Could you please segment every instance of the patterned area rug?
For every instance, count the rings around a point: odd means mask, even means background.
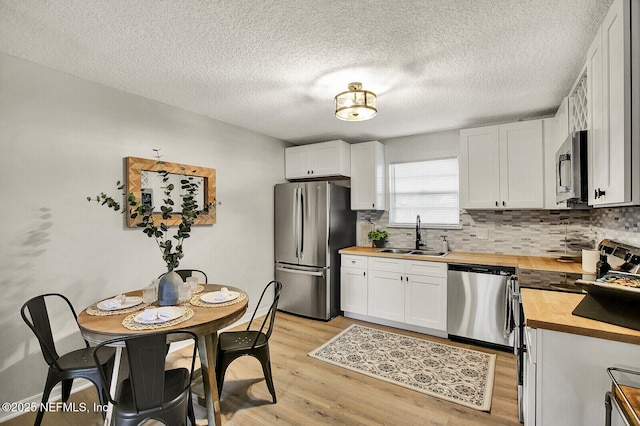
[[[356,325],[352,325],[320,347],[307,354],[311,357],[379,379],[478,410],[489,412],[493,387],[496,355],[438,343]]]

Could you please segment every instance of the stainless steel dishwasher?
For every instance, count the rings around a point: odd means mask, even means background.
[[[478,265],[449,264],[447,287],[448,291],[447,298],[447,331],[450,338],[458,340],[470,340],[475,343],[501,347],[503,349],[513,349],[513,322],[511,300],[510,278],[516,274],[515,268]]]

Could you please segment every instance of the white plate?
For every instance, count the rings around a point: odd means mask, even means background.
[[[204,302],[213,304],[220,303],[224,303],[235,299],[239,296],[239,292],[229,291],[227,292],[228,296],[222,299],[218,296],[224,293],[220,291],[215,291],[213,292],[209,292],[204,294],[199,298]]]
[[[109,307],[107,303],[105,303],[114,299],[108,299],[100,302],[96,305],[98,309],[106,311],[111,311],[125,309],[141,304],[143,301],[142,297],[134,296],[132,297],[126,297],[125,302],[120,305],[121,306],[115,307]]]
[[[182,316],[185,312],[182,307],[172,306],[167,307],[148,309],[140,313],[134,317],[134,321],[141,324],[159,324],[174,320]],[[154,312],[162,311],[163,313],[167,313],[167,316],[162,318],[146,319],[142,316],[149,315],[144,313],[149,311],[156,311]]]

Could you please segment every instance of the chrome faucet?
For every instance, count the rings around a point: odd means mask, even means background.
[[[417,215],[416,220],[416,230],[415,249],[419,250],[423,247],[427,245],[423,243],[422,242],[420,231],[420,226],[421,222],[420,219],[420,215]]]

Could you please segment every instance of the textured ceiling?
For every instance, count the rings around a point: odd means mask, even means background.
[[[340,138],[351,143],[530,118],[553,113],[572,85],[585,61],[586,51],[612,0],[263,0],[165,0],[0,0],[0,51],[87,79],[295,143],[307,143]],[[354,123],[341,122],[333,116],[333,97],[352,81],[361,81],[365,89],[378,93],[378,115],[370,121]]]

